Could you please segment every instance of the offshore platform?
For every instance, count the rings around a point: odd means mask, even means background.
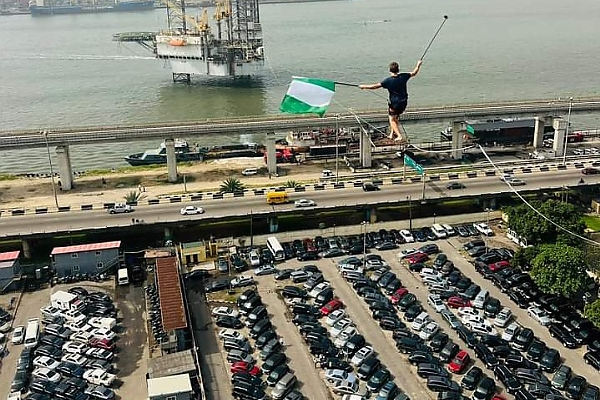
[[[113,40],[119,42],[134,42],[153,52],[158,59],[162,59],[169,62],[174,82],[190,82],[193,76],[233,77],[251,77],[262,70],[264,63],[262,27],[260,21],[258,0],[216,0],[213,18],[216,22],[216,35],[209,23],[208,9],[203,9],[201,15],[194,17],[189,16],[186,12],[185,0],[181,0],[175,3],[168,1],[166,3],[168,30],[159,32],[131,32],[114,34]]]

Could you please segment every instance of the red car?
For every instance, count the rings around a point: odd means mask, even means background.
[[[447,303],[449,307],[454,308],[467,307],[471,307],[471,303],[470,301],[459,296],[453,296],[448,299]]]
[[[330,314],[332,312],[338,309],[343,307],[344,305],[342,301],[338,299],[333,299],[320,308],[320,313],[322,316],[326,316]]]
[[[243,361],[241,361],[234,363],[231,367],[231,372],[232,374],[237,373],[248,373],[251,375],[256,376],[260,374],[260,370],[257,366]]]
[[[503,260],[498,262],[490,264],[488,266],[491,272],[497,272],[506,268],[510,266],[510,263],[507,261]]]
[[[98,338],[91,338],[88,343],[91,347],[101,348],[107,350],[112,351],[116,348],[116,343],[107,339],[103,338],[102,339]]]
[[[313,240],[309,238],[305,238],[307,239],[304,239],[303,244],[307,252],[317,252],[317,249],[315,245]]]
[[[407,289],[403,287],[398,289],[397,289],[395,293],[391,296],[391,300],[392,304],[397,304],[405,295],[409,293],[408,289]]]
[[[448,364],[448,370],[453,373],[462,373],[465,369],[469,363],[470,359],[469,354],[464,350],[460,350],[457,354],[452,361]]]
[[[419,252],[410,256],[406,259],[409,264],[413,264],[420,263],[424,262],[429,259],[429,257],[426,253],[420,252]]]

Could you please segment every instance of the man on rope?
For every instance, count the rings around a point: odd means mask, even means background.
[[[407,139],[402,135],[399,124],[399,116],[403,113],[407,106],[408,99],[407,84],[409,79],[417,75],[422,64],[422,60],[419,60],[411,73],[399,73],[399,66],[397,62],[391,62],[389,66],[389,71],[391,75],[379,83],[368,85],[364,84],[359,86],[360,89],[375,89],[384,88],[388,90],[389,94],[388,109],[389,121],[391,130],[389,138],[394,139],[404,145],[408,144]]]

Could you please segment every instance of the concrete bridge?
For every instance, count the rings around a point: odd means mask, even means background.
[[[0,150],[56,146],[59,171],[63,190],[71,190],[73,182],[73,175],[69,153],[69,145],[84,145],[89,143],[114,142],[128,142],[141,139],[154,139],[165,140],[167,149],[167,166],[171,183],[177,181],[177,174],[173,139],[176,137],[209,134],[247,133],[285,131],[303,129],[345,127],[358,126],[358,119],[375,124],[386,123],[388,118],[385,113],[372,111],[359,111],[321,118],[300,116],[270,116],[177,123],[122,126],[91,127],[4,132],[0,134]],[[536,117],[536,131],[534,142],[535,147],[541,147],[545,124],[551,124],[555,127],[554,154],[563,154],[566,122],[557,116],[566,113],[587,113],[600,110],[600,98],[589,98],[560,100],[554,99],[485,103],[430,107],[412,109],[401,116],[403,121],[452,122],[454,135],[450,152],[454,158],[462,158],[463,137],[466,130],[465,119],[497,117],[501,116],[524,117]],[[368,132],[361,134],[360,158],[362,167],[371,167],[371,147]],[[268,171],[272,173],[276,173],[274,135],[268,133],[267,138]]]

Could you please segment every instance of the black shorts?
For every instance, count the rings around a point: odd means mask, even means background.
[[[403,101],[405,102],[393,103],[395,104],[389,103],[388,104],[388,115],[393,116],[398,116],[402,114],[405,110],[407,106],[407,101]]]

